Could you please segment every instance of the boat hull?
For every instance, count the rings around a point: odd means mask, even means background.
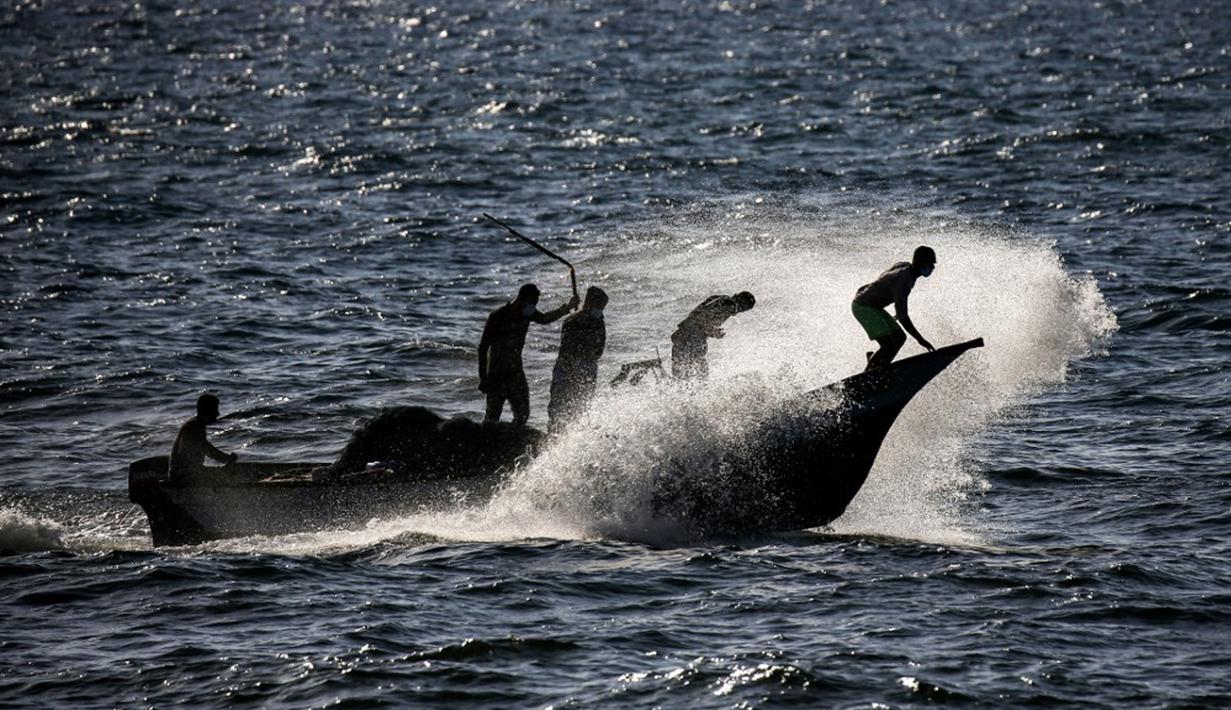
[[[210,480],[178,486],[166,480],[166,456],[139,460],[130,465],[130,499],[141,506],[149,519],[154,546],[199,544],[211,540],[259,535],[276,535],[332,529],[354,528],[374,519],[386,519],[434,509],[443,509],[488,500],[501,478],[499,474],[429,480],[407,480],[388,471],[375,471],[346,480],[315,481],[308,477],[313,470],[320,471],[322,464],[268,464],[247,467],[244,471],[221,470]],[[253,468],[266,474],[254,480]]]
[[[655,499],[659,514],[681,521],[695,536],[706,536],[822,528],[842,515],[865,483],[886,437],[902,410],[922,388],[964,352],[984,345],[980,338],[899,361],[881,369],[859,374],[802,395],[784,404],[775,415],[729,445],[723,455],[712,461],[709,470],[667,465],[659,479]]]

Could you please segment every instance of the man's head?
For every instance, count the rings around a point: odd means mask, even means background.
[[[521,308],[523,312],[529,311],[526,315],[532,314],[539,301],[540,293],[538,287],[534,284],[524,284],[519,290],[515,301]]]
[[[751,310],[755,305],[755,297],[750,292],[745,291],[734,294],[734,298],[741,312]]]
[[[218,420],[220,403],[218,397],[210,393],[206,393],[199,396],[196,404],[197,416],[203,423],[209,424]]]
[[[593,315],[600,315],[610,299],[604,290],[596,286],[592,286],[587,289],[583,308]]]
[[[912,259],[912,267],[924,277],[930,276],[937,262],[936,255],[933,249],[927,246],[919,246],[914,252]]]

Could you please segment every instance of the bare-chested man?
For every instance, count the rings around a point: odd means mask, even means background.
[[[554,310],[544,313],[537,310],[540,293],[534,283],[521,286],[516,298],[492,312],[486,322],[478,348],[479,370],[479,388],[486,396],[485,422],[499,421],[506,400],[511,406],[514,424],[526,425],[530,414],[529,390],[522,362],[522,353],[530,323],[549,324],[564,316],[580,304],[576,294],[565,304]]]
[[[936,264],[936,254],[930,247],[920,246],[915,251],[911,262],[898,262],[881,274],[874,282],[864,285],[858,291],[852,303],[852,312],[870,338],[881,346],[875,353],[868,353],[867,370],[875,369],[889,364],[907,340],[903,328],[930,352],[935,349],[916,329],[908,314],[908,297],[918,278],[930,276]],[[884,309],[890,305],[894,305],[897,323]]]
[[[184,481],[196,474],[210,470],[204,464],[207,457],[226,464],[233,464],[239,459],[236,453],[227,454],[210,444],[207,438],[206,427],[219,419],[219,400],[215,395],[207,393],[199,397],[196,404],[197,414],[182,425],[174,442],[170,457],[169,472],[172,481]]]

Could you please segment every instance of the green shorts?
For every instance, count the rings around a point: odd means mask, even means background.
[[[852,301],[851,307],[852,313],[867,333],[870,340],[878,340],[897,332],[901,332],[901,328],[897,323],[887,312],[882,309],[865,306]]]

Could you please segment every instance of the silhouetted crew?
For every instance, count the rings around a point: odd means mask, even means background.
[[[711,296],[701,303],[679,324],[672,336],[672,373],[676,378],[685,379],[706,378],[708,374],[708,338],[722,338],[725,334],[721,326],[731,316],[752,309],[756,301],[751,293],[744,291],[731,296],[723,295]]]
[[[577,307],[579,300],[576,295],[566,304],[546,314],[538,311],[539,291],[534,284],[526,284],[521,287],[516,298],[497,309],[488,317],[479,345],[479,390],[487,395],[485,421],[499,421],[506,399],[510,404],[515,424],[523,425],[528,421],[530,410],[528,384],[523,370],[522,353],[530,323],[550,324]]]
[[[206,427],[219,419],[219,400],[215,395],[206,393],[198,398],[196,406],[197,414],[182,425],[178,433],[172,448],[168,471],[172,481],[181,481],[206,471],[205,461],[206,457],[228,464],[235,463],[238,459],[238,455],[224,453],[208,442]]]
[[[608,295],[600,288],[592,286],[587,291],[582,310],[566,318],[562,325],[559,353],[554,367],[548,407],[549,432],[559,433],[584,410],[595,390],[598,370],[598,361],[605,350],[606,332],[603,310],[608,302]]]
[[[902,328],[917,340],[919,344],[931,352],[935,348],[917,331],[908,314],[908,297],[918,277],[927,277],[933,272],[936,262],[935,252],[928,246],[920,246],[915,251],[911,262],[898,262],[881,274],[875,281],[860,288],[852,302],[852,312],[870,338],[880,343],[880,348],[875,354],[868,352],[867,370],[888,365],[907,341]],[[884,309],[892,303],[894,305],[897,323]]]

